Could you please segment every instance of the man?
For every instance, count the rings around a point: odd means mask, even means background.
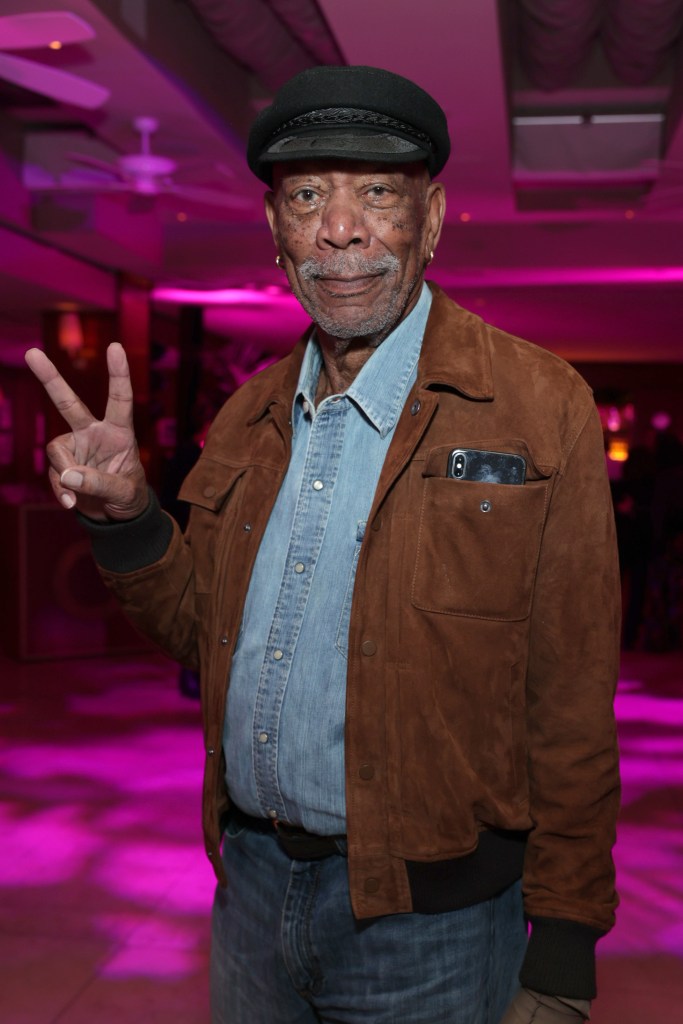
[[[206,759],[204,814],[206,847],[219,879],[214,909],[212,1001],[215,1024],[366,1021],[429,1024],[566,1023],[587,1017],[594,990],[594,944],[612,925],[615,903],[611,854],[619,792],[612,703],[618,650],[618,591],[613,524],[599,421],[587,385],[560,359],[485,324],[424,283],[444,217],[444,188],[433,180],[450,154],[445,117],[436,102],[413,83],[380,69],[323,67],[295,76],[254,123],[248,149],[249,166],[271,187],[265,203],[280,266],[315,325],[290,356],[241,387],[221,411],[180,494],[193,508],[185,537],[147,491],[132,431],[130,383],[123,348],[109,347],[110,396],[104,420],[96,421],[39,351],[26,357],[72,430],[49,445],[52,484],[61,504],[81,511],[104,578],[140,627],[173,657],[201,670]],[[485,463],[494,469],[469,480],[470,468]]]

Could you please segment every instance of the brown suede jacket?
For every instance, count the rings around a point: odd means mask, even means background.
[[[403,410],[381,473],[358,564],[350,626],[347,685],[346,758],[348,861],[353,908],[358,918],[463,905],[461,865],[475,901],[523,871],[525,909],[534,926],[522,982],[551,994],[588,999],[594,994],[594,941],[611,927],[616,904],[612,857],[619,788],[613,702],[618,663],[619,587],[612,511],[599,419],[587,384],[561,359],[487,325],[432,286],[434,294],[415,385]],[[225,884],[219,853],[221,818],[228,806],[221,745],[230,666],[254,559],[289,460],[291,406],[305,344],[302,340],[290,356],[246,383],[223,407],[180,494],[193,507],[186,537],[154,504],[134,523],[93,528],[95,552],[105,578],[137,625],[175,659],[200,668],[205,743],[204,822],[206,848],[221,883]],[[519,453],[527,462],[523,486],[457,481],[446,477],[447,455],[456,446]],[[522,850],[517,873],[507,847]]]

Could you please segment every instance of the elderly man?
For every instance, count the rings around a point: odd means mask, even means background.
[[[324,67],[305,72],[287,83],[253,125],[248,152],[249,165],[268,186],[266,210],[280,265],[314,325],[289,356],[244,385],[219,412],[200,459],[180,491],[193,510],[184,537],[147,490],[132,431],[130,382],[123,348],[109,347],[110,396],[103,422],[95,420],[40,351],[26,357],[72,430],[49,445],[52,485],[61,503],[82,513],[102,574],[134,621],[173,657],[201,670],[206,759],[204,817],[206,849],[217,874],[211,973],[215,1024],[335,1022],[487,1024],[582,1020],[594,994],[594,942],[612,926],[615,903],[611,855],[618,798],[618,770],[612,706],[618,651],[618,589],[612,516],[599,421],[587,386],[562,360],[483,323],[423,280],[438,243],[444,212],[444,188],[433,180],[450,154],[445,117],[436,102],[413,82],[377,68]]]

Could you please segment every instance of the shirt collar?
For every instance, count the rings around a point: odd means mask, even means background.
[[[432,299],[428,286],[423,283],[421,294],[414,308],[375,350],[345,394],[361,409],[383,438],[394,426],[402,410],[408,388],[411,382],[419,356]],[[299,398],[307,401],[313,407],[322,361],[321,352],[314,333],[307,344],[295,395],[295,404]]]

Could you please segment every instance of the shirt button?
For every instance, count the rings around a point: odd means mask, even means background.
[[[268,810],[268,816],[272,819],[276,819],[278,816],[277,812],[275,809],[272,809]]]
[[[367,656],[371,656],[375,654],[377,650],[377,646],[375,642],[371,640],[367,640],[362,643],[361,648],[363,655]]]
[[[373,877],[365,878],[364,885],[364,889],[365,893],[369,894],[373,894],[378,892],[380,887],[380,883],[378,879]]]
[[[274,651],[273,656],[274,660],[278,661],[282,659],[283,657],[283,651],[279,649],[278,649]]]
[[[314,490],[319,491],[323,489],[324,485],[322,481],[320,480],[315,480],[312,485]]]
[[[304,413],[308,413],[310,410],[310,405],[308,401],[304,400],[302,404],[302,406]]]
[[[373,779],[375,772],[374,767],[369,764],[364,764],[360,766],[359,773],[360,778],[366,781]]]
[[[294,567],[295,572],[299,574],[303,573],[305,569],[305,565],[301,562],[297,562]]]
[[[264,744],[268,742],[269,738],[269,736],[267,732],[263,732],[259,733],[258,738],[259,743]]]
[[[421,407],[421,403],[419,400],[415,400],[412,404],[410,410],[411,415],[415,416],[420,411]]]

